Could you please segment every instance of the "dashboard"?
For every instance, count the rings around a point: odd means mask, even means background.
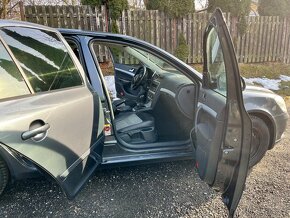
[[[193,82],[188,78],[184,75],[177,72],[165,72],[159,73],[155,72],[151,73],[151,78],[149,81],[147,94],[146,107],[154,108],[157,102],[161,100],[164,105],[168,105],[168,100],[173,107],[177,107],[180,112],[184,114],[188,118],[193,119],[194,103],[197,97],[196,96],[195,86]],[[166,108],[162,109],[166,111]]]

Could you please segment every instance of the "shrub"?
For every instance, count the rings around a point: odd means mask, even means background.
[[[290,0],[259,0],[258,9],[259,15],[264,16],[285,16],[289,15],[290,5],[289,7],[290,1]]]
[[[186,45],[186,41],[184,35],[181,33],[179,36],[178,41],[178,45],[175,51],[175,56],[181,60],[185,62],[186,62],[187,59],[189,54],[189,49],[187,43]]]
[[[171,17],[181,17],[186,15],[195,11],[195,5],[194,0],[182,0],[184,1],[176,0],[148,0],[146,1],[145,2],[146,8],[149,10],[156,10],[163,11]]]

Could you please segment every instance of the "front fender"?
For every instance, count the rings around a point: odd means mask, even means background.
[[[285,102],[280,102],[285,100],[280,96],[271,91],[264,88],[253,86],[247,86],[243,93],[244,102],[247,112],[258,115],[265,120],[266,120],[271,132],[272,132],[271,137],[271,143],[269,147],[271,149],[275,143],[281,139],[283,134],[286,129],[287,123],[289,117],[287,111]]]

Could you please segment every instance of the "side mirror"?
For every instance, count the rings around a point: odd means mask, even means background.
[[[246,88],[246,83],[243,77],[241,77],[241,82],[242,90],[244,91]]]
[[[203,88],[212,89],[216,89],[218,87],[217,82],[218,81],[212,81],[212,80],[209,73],[208,72],[204,72],[203,74],[203,78],[202,85],[203,83]]]
[[[202,84],[203,88],[209,88],[209,76],[208,72],[204,72],[203,75]]]

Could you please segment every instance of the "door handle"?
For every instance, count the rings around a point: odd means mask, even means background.
[[[27,140],[34,137],[39,134],[45,133],[50,127],[51,126],[48,123],[44,124],[44,125],[29,131],[23,132],[21,136],[23,140]]]
[[[134,72],[134,70],[136,69],[133,68],[129,69],[129,72]]]

